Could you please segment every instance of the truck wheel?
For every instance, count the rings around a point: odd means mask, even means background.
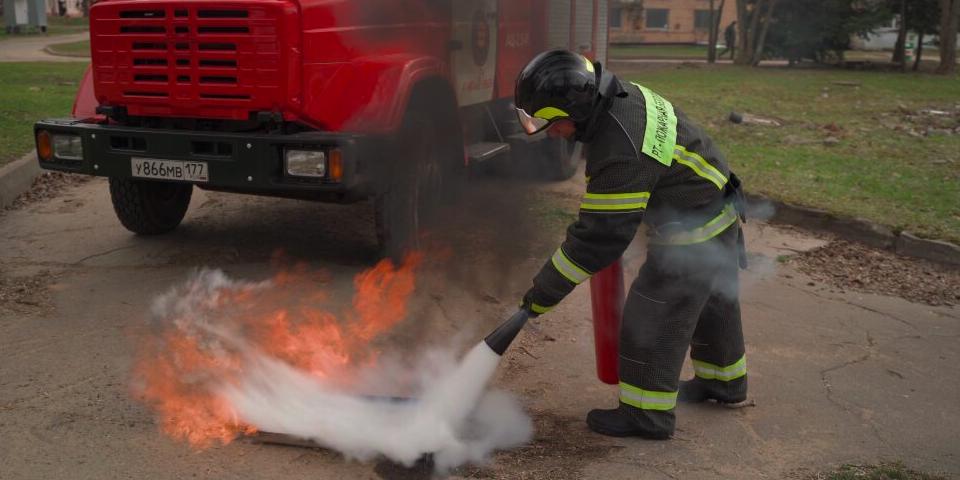
[[[166,233],[176,228],[185,216],[192,194],[192,184],[154,181],[135,180],[126,178],[116,178],[110,177],[109,182],[112,203],[117,216],[125,228],[139,235],[153,235]]]
[[[576,172],[582,156],[582,149],[580,144],[572,141],[560,138],[550,138],[542,142],[542,169],[548,179],[558,181],[566,180],[572,177]]]
[[[504,162],[492,163],[492,169],[487,171],[498,175],[510,176],[534,180],[561,181],[571,178],[576,172],[582,158],[581,153],[582,149],[579,143],[560,138],[551,138],[547,137],[528,144],[522,141],[512,144],[512,150],[508,161]]]
[[[378,240],[384,255],[399,262],[407,252],[420,248],[420,237],[444,197],[451,180],[451,171],[446,147],[450,142],[441,135],[443,128],[437,118],[418,111],[409,111],[406,116],[395,143],[397,155],[391,162],[388,179],[384,183],[383,190],[375,199],[375,215]]]

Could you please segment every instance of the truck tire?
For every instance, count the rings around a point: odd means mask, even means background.
[[[455,110],[444,108],[442,101],[428,102],[421,98],[411,102],[397,136],[391,144],[395,157],[390,160],[390,165],[386,170],[388,180],[382,183],[381,192],[375,197],[374,202],[377,236],[383,255],[399,262],[407,252],[421,248],[421,234],[430,228],[442,205],[452,204],[459,183],[464,177],[462,137]]]
[[[375,214],[378,239],[383,255],[399,262],[407,252],[418,249],[420,245],[419,235],[426,223],[431,212],[431,203],[439,189],[443,179],[439,175],[440,156],[435,141],[436,122],[419,112],[413,111],[407,113],[395,144],[396,157],[391,160],[389,179],[385,184],[382,192],[375,199]]]
[[[548,180],[561,181],[571,178],[576,172],[582,157],[581,153],[582,151],[581,145],[573,141],[560,138],[548,138],[542,142],[542,170]]]
[[[538,181],[563,181],[572,177],[576,172],[582,158],[581,153],[581,145],[575,142],[559,138],[545,138],[531,143],[520,142],[512,145],[512,150],[509,157],[505,161],[493,162],[484,172],[496,175],[521,178]]]
[[[109,182],[112,203],[117,216],[125,228],[139,235],[154,235],[166,233],[176,228],[185,216],[191,198],[193,185],[188,183],[181,183],[139,180],[110,177]]]

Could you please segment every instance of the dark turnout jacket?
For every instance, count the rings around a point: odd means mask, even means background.
[[[536,313],[544,313],[563,299],[574,287],[621,257],[644,220],[649,225],[652,243],[686,245],[704,242],[718,235],[736,222],[737,213],[730,203],[731,186],[736,186],[726,162],[709,137],[663,97],[637,84],[621,82],[620,86],[626,93],[614,99],[609,110],[598,118],[591,138],[585,139],[587,150],[587,188],[581,203],[578,220],[569,226],[565,240],[535,277],[533,286],[524,298],[524,305]]]

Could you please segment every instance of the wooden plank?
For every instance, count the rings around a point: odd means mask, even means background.
[[[264,432],[260,431],[253,435],[246,437],[249,441],[256,443],[280,445],[307,448],[327,448],[309,440],[285,434],[270,432]]]

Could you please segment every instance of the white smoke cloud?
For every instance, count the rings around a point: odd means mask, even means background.
[[[768,221],[776,215],[776,205],[769,200],[761,198],[752,198],[747,204],[747,217],[750,219],[764,222]]]
[[[436,377],[430,377],[413,399],[394,399],[354,395],[331,388],[315,377],[261,354],[252,354],[249,372],[238,385],[223,385],[221,392],[236,410],[240,418],[264,431],[282,433],[309,440],[338,451],[349,457],[366,461],[382,456],[409,467],[424,455],[432,454],[437,471],[445,471],[466,463],[484,463],[493,450],[511,448],[528,442],[532,434],[532,423],[513,396],[498,391],[486,392],[486,384],[501,358],[481,342],[462,361]]]
[[[225,399],[241,422],[260,431],[284,434],[311,441],[363,461],[384,457],[409,467],[430,453],[437,471],[442,472],[467,463],[483,464],[494,450],[516,447],[530,441],[534,427],[515,397],[504,392],[486,390],[501,358],[481,341],[459,362],[452,347],[429,350],[411,365],[385,354],[376,365],[359,370],[346,388],[342,379],[326,380],[258,350],[231,319],[235,312],[223,296],[240,291],[260,291],[274,287],[270,282],[252,283],[233,280],[218,270],[204,270],[155,301],[152,310],[155,322],[199,340],[206,354],[222,355],[226,364],[240,359],[239,376],[224,382],[213,372],[187,380],[190,384]],[[256,305],[266,311],[285,305]]]

